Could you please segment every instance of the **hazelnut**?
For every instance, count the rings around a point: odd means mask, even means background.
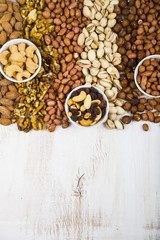
[[[149,128],[148,124],[143,124],[143,126],[142,126],[144,131],[148,131],[149,129]]]
[[[145,105],[140,103],[139,105],[138,103],[138,112],[143,112],[145,109]]]
[[[137,113],[133,115],[133,119],[136,121],[140,121],[141,119],[141,115]]]
[[[138,109],[137,106],[132,106],[131,109],[131,113],[134,114],[136,113]]]
[[[127,102],[123,105],[124,110],[129,111],[131,108],[131,103]]]
[[[142,119],[145,121],[149,120],[148,119],[148,115],[146,113],[142,113]]]
[[[125,116],[122,118],[122,122],[125,124],[129,124],[131,121],[131,117],[129,116]]]

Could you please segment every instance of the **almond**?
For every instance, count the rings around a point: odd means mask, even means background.
[[[6,98],[1,98],[0,101],[1,104],[5,106],[9,106],[14,104],[15,103],[11,100]]]
[[[16,99],[19,95],[18,93],[13,91],[8,91],[10,92],[7,92],[5,97],[12,100]]]
[[[19,38],[19,37],[21,34],[21,32],[19,31],[13,31],[15,32],[11,33],[10,38],[9,36],[10,40],[14,39]]]
[[[0,34],[0,45],[3,45],[6,41],[7,39],[7,35],[5,31],[2,31]]]
[[[12,33],[13,30],[11,24],[7,22],[3,22],[2,25],[3,29],[8,33]]]
[[[0,106],[0,113],[6,116],[10,116],[11,114],[10,110],[6,107],[4,106]]]
[[[12,14],[8,12],[7,13],[3,15],[4,16],[0,19],[0,23],[7,22],[9,22],[11,18]]]
[[[3,12],[7,10],[7,4],[0,4],[0,12]]]
[[[17,21],[22,22],[22,18],[20,13],[19,12],[15,12],[14,14],[14,18],[15,17]]]
[[[10,119],[6,119],[4,118],[2,119],[1,117],[0,122],[0,124],[6,126],[10,125],[12,123]]]

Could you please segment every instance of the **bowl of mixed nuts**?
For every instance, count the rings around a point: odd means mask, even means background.
[[[25,82],[29,81],[35,77],[38,73],[41,67],[41,55],[37,47],[31,42],[27,40],[23,39],[16,39],[9,41],[4,44],[0,51],[0,71],[6,79],[7,79],[13,82]]]
[[[71,91],[67,97],[65,104],[65,110],[68,117],[71,122],[75,125],[83,127],[89,127],[98,126],[104,122],[107,118],[109,110],[109,103],[107,98],[105,94],[99,89],[94,86],[86,85],[84,86],[80,86]]]
[[[151,55],[141,60],[137,66],[135,70],[134,77],[137,88],[145,95],[148,97],[152,98],[155,97],[160,97],[160,55]]]

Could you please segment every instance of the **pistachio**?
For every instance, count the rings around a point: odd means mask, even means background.
[[[83,11],[83,15],[88,18],[92,17],[91,16],[91,12],[88,6],[84,6]]]
[[[100,21],[100,25],[103,27],[106,27],[107,23],[107,18],[103,17]]]
[[[87,75],[85,78],[86,83],[92,83],[92,79],[93,80],[91,75]]]
[[[95,60],[96,56],[95,51],[94,50],[90,50],[88,53],[88,59],[92,62]]]
[[[98,77],[101,79],[107,78],[108,76],[107,72],[105,71],[101,71],[98,73]]]
[[[99,48],[97,51],[97,56],[98,58],[102,58],[104,54],[104,49],[103,48]]]
[[[81,58],[85,60],[87,59],[87,53],[86,52],[82,52],[81,54]]]
[[[105,58],[101,58],[100,60],[101,66],[105,69],[109,67],[109,63]]]
[[[78,38],[78,45],[80,45],[80,46],[84,44],[85,38],[85,37],[84,33],[81,33]]]
[[[97,26],[96,31],[99,35],[100,34],[104,33],[104,28],[101,26]]]
[[[119,115],[124,115],[125,114],[125,110],[121,107],[120,106],[116,106],[118,116]]]
[[[98,42],[98,36],[96,32],[92,32],[90,36],[92,37],[95,42]]]
[[[115,125],[113,121],[109,119],[108,119],[105,124],[105,126],[109,129],[115,129]]]
[[[96,59],[92,62],[92,66],[99,69],[100,67],[100,62]]]
[[[94,32],[95,28],[94,24],[90,23],[92,24],[89,24],[86,28],[89,33]]]
[[[113,121],[117,119],[117,115],[114,113],[109,113],[108,116],[109,119]]]
[[[96,84],[95,86],[100,89],[100,90],[104,92],[105,88],[101,85],[100,84]]]
[[[83,28],[82,32],[84,35],[86,39],[89,35],[89,34],[86,28]]]
[[[86,6],[91,7],[93,6],[93,4],[91,0],[84,0],[84,3],[82,3]]]
[[[84,68],[88,68],[92,65],[91,64],[89,60],[79,60],[78,59],[77,64],[80,64],[78,65]]]
[[[90,46],[93,41],[93,38],[91,37],[87,37],[85,41],[85,45],[88,46]]]
[[[106,89],[105,93],[108,98],[110,99],[114,96],[114,92],[112,90],[108,89]]]
[[[122,107],[124,105],[125,101],[123,99],[119,99],[117,98],[114,102],[116,105]]]
[[[117,112],[117,108],[115,107],[110,107],[109,109],[109,113],[116,114]]]
[[[117,129],[122,130],[124,129],[124,125],[122,121],[118,119],[117,119],[113,121],[115,122],[114,123]]]
[[[97,76],[97,75],[99,71],[99,69],[94,67],[91,67],[90,70],[90,74],[93,76]]]

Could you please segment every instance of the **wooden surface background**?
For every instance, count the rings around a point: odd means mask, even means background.
[[[132,123],[125,131],[109,130],[101,126],[97,128],[83,129],[72,126],[64,130],[60,127],[53,133],[32,131],[26,134],[17,130],[16,126],[0,127],[0,240],[160,240],[160,165],[159,124],[155,125],[150,124],[150,132],[141,131],[142,123]]]

